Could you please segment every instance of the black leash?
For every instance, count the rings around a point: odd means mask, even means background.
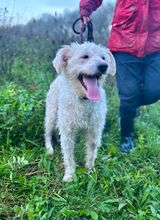
[[[87,28],[88,31],[87,36],[87,41],[92,42],[94,42],[93,31],[93,26],[92,21],[90,21],[86,24],[84,24],[83,20],[80,16],[80,18],[76,19],[73,24],[72,27],[72,28],[74,32],[75,33],[80,36],[79,39],[80,42],[78,43],[82,44],[84,41],[84,37],[83,35]],[[76,27],[76,24],[80,21],[81,21],[80,30],[81,31],[77,31],[75,27]]]

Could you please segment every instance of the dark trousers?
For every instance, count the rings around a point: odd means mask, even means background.
[[[127,122],[125,123],[125,119],[129,119],[131,122],[131,119],[135,118],[137,114],[137,110],[140,106],[145,105],[151,104],[155,102],[160,99],[160,52],[153,53],[146,56],[142,58],[137,57],[128,53],[115,52],[114,55],[116,61],[116,65],[117,69],[116,78],[118,90],[120,101],[120,116],[123,120],[123,124],[127,124]]]
[[[120,117],[127,117],[132,118],[136,117],[137,108],[143,105],[151,104],[155,102],[160,99],[160,53],[153,53],[142,58],[139,58],[133,55],[126,53],[122,53],[118,52],[114,54],[116,62],[117,69],[116,78],[117,84],[120,100]]]

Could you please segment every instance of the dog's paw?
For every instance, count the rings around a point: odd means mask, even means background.
[[[47,153],[49,156],[53,155],[54,151],[52,147],[48,148],[47,149]]]
[[[86,166],[86,170],[87,169],[90,171],[94,169],[94,164],[92,163],[86,163],[85,168]]]
[[[72,179],[72,175],[68,175],[67,173],[67,175],[65,174],[63,178],[63,181],[66,182],[72,182],[73,178]]]
[[[92,169],[88,169],[88,173],[90,174],[95,173],[96,169],[93,167]]]

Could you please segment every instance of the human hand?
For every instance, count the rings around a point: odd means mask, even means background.
[[[83,16],[82,19],[84,24],[87,25],[90,20],[91,22],[91,16],[85,17],[87,16]]]

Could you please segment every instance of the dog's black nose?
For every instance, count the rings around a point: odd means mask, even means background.
[[[100,73],[105,73],[106,69],[107,71],[108,65],[106,64],[102,64],[104,65],[99,65],[98,67],[98,71],[102,72]]]

